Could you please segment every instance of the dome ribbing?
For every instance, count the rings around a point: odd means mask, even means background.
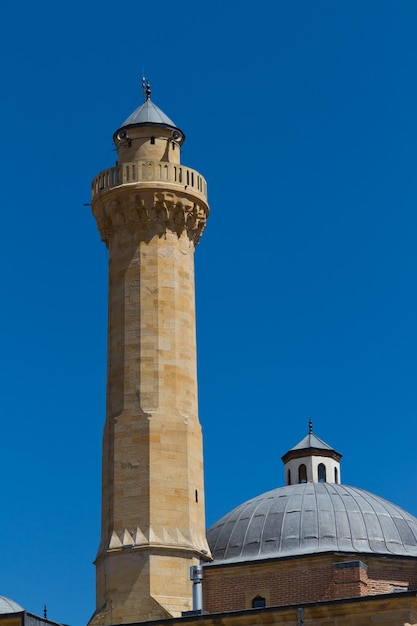
[[[209,544],[215,564],[248,561],[305,555],[315,553],[331,552],[364,553],[417,557],[417,519],[399,507],[375,495],[360,489],[339,484],[321,483],[305,483],[282,487],[261,495],[244,503],[233,510],[210,528],[207,535]]]

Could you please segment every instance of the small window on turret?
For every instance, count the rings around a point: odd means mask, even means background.
[[[287,485],[291,485],[291,472],[292,471],[288,470],[287,475]]]
[[[175,150],[176,146],[175,142],[172,142],[172,149]]]
[[[326,468],[324,464],[322,463],[321,462],[318,466],[318,482],[326,482]]]
[[[338,469],[336,468],[334,468],[334,481],[337,485],[339,481],[338,473]]]
[[[306,483],[307,481],[307,473],[306,466],[303,464],[302,463],[299,467],[299,483]]]
[[[155,137],[153,136],[151,136],[150,141],[150,142],[153,146],[155,143]]]

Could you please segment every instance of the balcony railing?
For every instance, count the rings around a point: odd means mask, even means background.
[[[207,186],[205,180],[197,171],[179,164],[148,160],[140,160],[121,164],[103,171],[95,177],[92,183],[92,199],[101,192],[106,191],[117,186],[139,183],[167,183],[177,185],[183,188],[188,188],[199,195],[206,200],[207,198]]]

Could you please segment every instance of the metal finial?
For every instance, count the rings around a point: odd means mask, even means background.
[[[43,614],[44,614],[44,618],[47,619],[47,609],[46,605],[44,605],[44,609]]]
[[[150,100],[151,92],[151,88],[149,80],[147,79],[143,76],[142,79],[142,87],[143,91],[144,101]]]
[[[313,425],[311,417],[309,419],[309,434],[312,434],[313,430]]]

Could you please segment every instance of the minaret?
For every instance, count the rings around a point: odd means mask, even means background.
[[[191,609],[192,587],[188,568],[210,557],[205,532],[202,438],[197,402],[194,270],[194,249],[200,238],[209,212],[205,180],[198,172],[181,164],[179,155],[185,134],[151,101],[149,83],[143,83],[146,101],[125,120],[113,137],[118,153],[117,165],[100,173],[92,182],[92,208],[101,236],[109,252],[107,405],[103,442],[102,509],[101,541],[96,559],[96,610],[90,623],[95,625],[120,624],[180,616],[181,612]]]

